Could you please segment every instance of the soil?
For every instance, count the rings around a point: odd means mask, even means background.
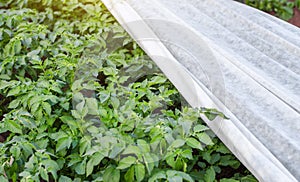
[[[242,164],[236,169],[235,169],[231,167],[227,166],[228,167],[222,167],[222,172],[219,174],[217,174],[216,179],[218,180],[224,178],[230,178],[234,176],[234,175],[238,173],[239,174],[246,176],[247,174],[247,168],[243,165]]]
[[[300,10],[298,8],[294,8],[294,15],[288,22],[298,27],[300,27]]]
[[[7,132],[3,132],[5,133],[1,133],[0,136],[0,143],[4,143],[6,139],[9,135],[11,133]]]

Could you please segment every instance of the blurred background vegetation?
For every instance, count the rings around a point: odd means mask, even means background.
[[[246,4],[256,8],[274,15],[284,20],[288,20],[292,18],[294,15],[294,9],[299,9],[300,7],[300,0],[236,0],[238,1]]]

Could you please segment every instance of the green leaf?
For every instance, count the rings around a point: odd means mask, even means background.
[[[218,152],[224,154],[230,154],[231,153],[229,149],[223,144],[221,144],[221,146],[220,144],[216,150]]]
[[[130,154],[140,154],[141,152],[139,147],[132,145],[130,145],[121,153],[125,155]]]
[[[190,175],[186,173],[180,171],[176,171],[176,175],[180,176],[180,177],[186,181],[190,182],[194,182],[194,181]]]
[[[155,161],[151,155],[149,154],[151,153],[145,153],[143,156],[144,162],[146,167],[149,174],[151,174],[151,173],[154,168]]]
[[[207,112],[204,113],[207,118],[211,121],[213,121],[218,115],[218,114]]]
[[[0,177],[0,181],[3,182],[9,182],[9,180],[3,176],[1,174]]]
[[[115,145],[114,145],[109,155],[109,158],[114,158],[119,154],[121,153],[124,148],[125,147],[120,144],[119,145],[117,144]]]
[[[145,176],[145,168],[143,164],[137,163],[139,164],[137,164],[133,167],[135,167],[135,172],[136,180],[139,182],[143,180]]]
[[[51,114],[51,105],[47,102],[42,102],[42,106],[45,112],[50,116]]]
[[[76,173],[80,175],[81,175],[85,174],[86,168],[86,157],[83,161],[77,164],[76,163],[75,169]]]
[[[40,174],[43,180],[44,179],[45,181],[49,181],[49,177],[46,170],[42,167],[41,166],[39,173],[40,171]]]
[[[177,139],[173,141],[169,148],[178,148],[184,145],[185,143],[186,142],[182,139]]]
[[[57,172],[59,169],[59,168],[58,164],[54,161],[50,159],[46,160],[43,160],[42,163],[44,165],[47,172],[52,174],[52,175],[54,179],[57,179]]]
[[[21,52],[22,46],[21,45],[21,41],[19,40],[17,40],[14,42],[14,46],[15,54],[19,54]]]
[[[59,182],[72,182],[72,179],[66,176],[62,175],[61,175],[58,181]]]
[[[105,91],[101,92],[100,93],[99,98],[101,103],[103,103],[109,99],[110,95],[108,92],[103,92]]]
[[[17,145],[14,145],[10,147],[10,152],[15,158],[19,158],[20,154],[21,154],[21,150],[20,149]]]
[[[173,155],[168,156],[166,159],[167,164],[170,166],[174,169],[176,168],[176,164],[175,157],[176,159],[176,154],[171,154]]]
[[[170,182],[182,182],[183,180],[183,179],[179,174],[178,176],[179,172],[180,171],[171,170],[169,170],[166,172],[167,176],[167,180]]]
[[[127,81],[130,77],[131,76],[121,76],[119,79],[119,83],[121,83],[121,84]]]
[[[126,157],[121,160],[120,161],[118,166],[117,169],[124,169],[129,167],[136,162],[136,158],[131,156],[127,156],[129,157]]]
[[[86,168],[86,176],[90,176],[88,175],[92,174],[94,166],[98,165],[105,156],[104,156],[99,152],[95,152],[97,153],[94,153],[88,162]]]
[[[203,150],[203,148],[200,142],[198,141],[194,138],[191,137],[186,139],[186,144],[191,147],[194,148],[198,149]]]
[[[137,144],[139,148],[140,148],[143,153],[147,153],[150,152],[150,145],[144,140],[139,139],[138,141],[137,139]]]
[[[230,179],[221,179],[220,182],[240,182],[238,180]]]
[[[157,84],[165,83],[167,80],[167,78],[165,77],[159,76],[155,76],[151,78],[150,85]]]
[[[134,180],[135,169],[133,165],[126,173],[124,176],[126,182],[133,182]]]
[[[12,96],[14,96],[20,93],[21,89],[20,86],[18,86],[12,89],[8,92],[7,97]]]
[[[91,174],[92,174],[94,167],[93,161],[91,160],[90,159],[87,163],[86,168],[86,177],[90,175]]]
[[[84,81],[81,79],[78,80],[75,80],[73,84],[72,85],[71,90],[74,91],[82,89],[81,83]]]
[[[111,67],[107,67],[103,68],[103,73],[108,76],[108,75],[112,75],[112,76],[116,74],[117,73],[116,69],[115,69]]]
[[[197,134],[198,139],[203,143],[207,145],[213,145],[213,141],[211,140],[210,136],[203,132],[204,133],[201,133]]]
[[[94,98],[86,98],[86,102],[88,109],[89,114],[93,115],[97,115],[99,114],[98,107],[98,101]]]
[[[17,108],[19,105],[21,101],[18,99],[16,99],[11,102],[10,103],[8,107],[8,108],[13,109]]]
[[[64,138],[60,138],[57,142],[56,147],[56,152],[60,151],[64,149],[68,149],[70,146],[72,142],[72,138],[70,137],[62,137]]]
[[[184,150],[181,154],[182,157],[192,160],[193,159],[192,150],[193,149],[188,149]]]
[[[79,154],[82,155],[91,147],[91,143],[90,138],[89,136],[85,136],[81,138],[79,145]]]
[[[213,167],[209,167],[211,168],[207,169],[205,174],[204,177],[205,182],[214,182],[215,178],[216,175]]]
[[[193,128],[194,132],[200,132],[204,131],[209,130],[209,128],[203,125],[199,124],[197,125]]]
[[[10,131],[13,133],[17,133],[22,134],[22,127],[13,120],[5,120],[5,127]]]
[[[106,182],[119,182],[120,180],[120,170],[116,169],[115,168],[111,166],[111,167],[106,168],[104,173],[103,176],[103,181]]]
[[[9,82],[4,80],[0,80],[0,90],[4,89],[13,85],[15,84],[13,82]]]
[[[166,173],[164,172],[166,171],[160,171],[151,176],[148,182],[155,182],[160,179],[166,179],[167,177]]]
[[[120,102],[118,98],[114,97],[111,97],[111,102],[113,107],[116,109],[120,106]]]

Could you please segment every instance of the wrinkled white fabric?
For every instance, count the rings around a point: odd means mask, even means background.
[[[300,29],[278,19],[254,9],[233,1],[190,0],[102,0],[121,24],[140,45],[173,83],[193,107],[213,107],[217,108],[229,116],[230,120],[206,122],[216,134],[250,171],[261,181],[295,181],[300,180],[300,53]]]

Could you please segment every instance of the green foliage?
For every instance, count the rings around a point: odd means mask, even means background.
[[[0,144],[0,181],[57,181],[61,182],[80,181],[216,181],[224,166],[236,168],[241,164],[212,133],[199,116],[203,114],[212,120],[218,117],[227,118],[215,109],[181,107],[179,93],[151,61],[147,60],[144,53],[115,20],[99,0],[66,1],[62,0],[7,0],[0,2],[0,47],[0,84],[0,133],[10,133],[5,141]],[[230,180],[244,178],[244,174],[232,175]],[[153,70],[146,75],[139,75],[147,70]]]
[[[281,19],[288,20],[293,17],[294,13],[293,10],[295,7],[300,8],[300,0],[288,1],[290,0],[245,0],[245,3],[254,7],[261,10],[268,12],[274,12],[276,15],[277,16],[281,18]]]

